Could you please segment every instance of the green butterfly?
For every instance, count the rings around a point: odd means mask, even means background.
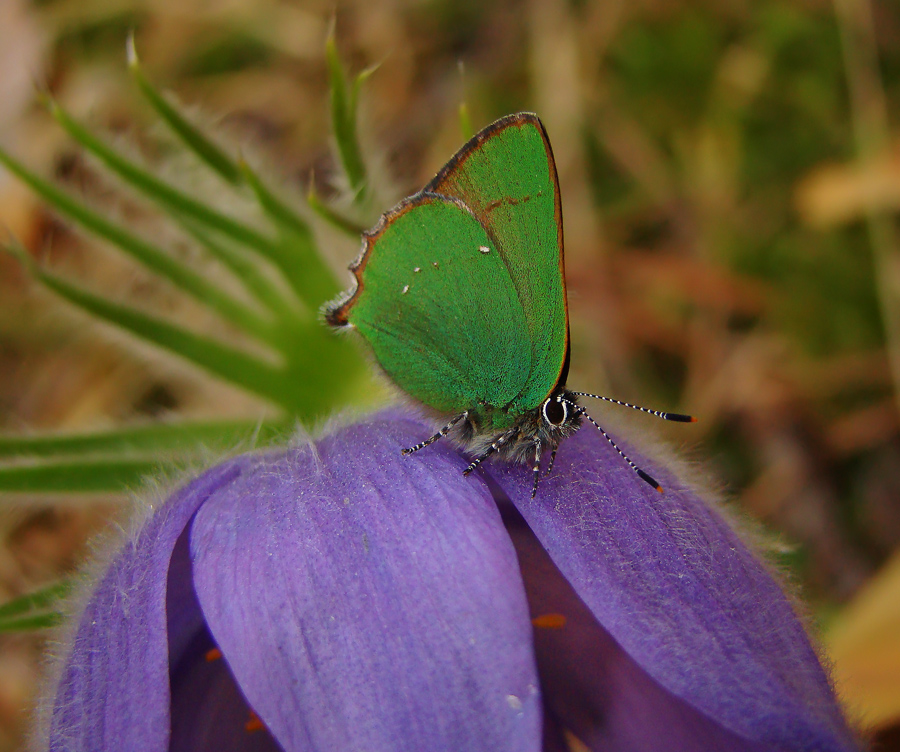
[[[326,321],[336,328],[355,327],[370,345],[380,366],[397,386],[444,422],[440,431],[402,453],[411,454],[446,436],[476,457],[463,473],[469,474],[494,453],[512,462],[532,462],[532,497],[536,494],[543,452],[550,449],[549,474],[560,442],[578,431],[584,417],[594,424],[642,479],[661,491],[660,484],[630,461],[578,403],[577,396],[589,396],[632,407],[629,403],[566,389],[570,350],[564,270],[562,212],[556,168],[546,131],[536,114],[520,113],[499,119],[474,136],[420,192],[402,201],[364,235],[362,253],[351,267],[357,284],[324,309]],[[692,417],[638,408],[668,420],[693,421]]]

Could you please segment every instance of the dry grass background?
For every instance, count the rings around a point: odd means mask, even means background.
[[[33,98],[33,83],[44,84],[64,107],[123,147],[138,150],[155,123],[129,80],[124,60],[125,37],[133,27],[146,72],[221,135],[302,195],[313,173],[322,187],[336,169],[330,149],[324,40],[334,16],[340,51],[353,70],[380,63],[365,89],[361,131],[386,207],[423,184],[462,142],[456,108],[465,99],[476,129],[502,114],[528,108],[541,114],[554,144],[563,194],[573,345],[572,384],[650,405],[693,412],[702,422],[667,434],[706,463],[736,503],[786,544],[783,556],[827,636],[848,701],[889,742],[900,713],[900,638],[900,576],[886,564],[900,543],[900,251],[894,226],[900,200],[900,8],[888,0],[733,0],[722,2],[591,0],[363,0],[279,2],[275,0],[4,0],[0,5],[0,142],[35,169],[145,228],[152,226],[110,180],[100,177]],[[40,293],[13,259],[0,255],[0,429],[11,432],[102,428],[167,414],[248,415],[259,407],[238,392],[106,335]],[[79,565],[87,537],[116,517],[116,500],[5,497],[0,518],[0,597],[14,596]],[[0,221],[36,255],[101,288],[186,316],[169,289],[61,223],[8,174],[0,171]],[[0,750],[17,749],[36,682],[41,636],[0,636]],[[355,243],[326,233],[326,248],[338,268],[356,253]],[[159,153],[157,163],[184,185],[194,177]]]

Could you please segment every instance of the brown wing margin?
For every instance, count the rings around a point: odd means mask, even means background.
[[[358,256],[349,267],[355,278],[355,285],[352,289],[341,292],[336,299],[325,304],[322,309],[323,320],[329,325],[336,328],[349,326],[348,314],[363,290],[362,275],[374,244],[392,220],[406,212],[422,192],[439,192],[434,188],[451,172],[478,146],[492,134],[509,126],[526,120],[536,122],[541,129],[550,154],[546,134],[536,115],[529,113],[520,113],[504,117],[487,126],[474,136],[460,149],[451,158],[430,182],[420,192],[405,199],[392,209],[382,214],[375,226],[362,234],[362,247]]]
[[[355,284],[353,288],[343,292],[334,300],[324,305],[322,311],[325,322],[331,326],[338,328],[349,326],[348,314],[350,310],[363,291],[364,286],[362,278],[365,267],[377,241],[393,220],[413,208],[420,201],[424,190],[403,200],[391,210],[382,214],[375,226],[362,234],[362,247],[359,255],[350,265],[349,270],[354,274]]]

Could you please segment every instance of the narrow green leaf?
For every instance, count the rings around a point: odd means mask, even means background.
[[[18,617],[39,609],[45,609],[65,597],[71,592],[73,584],[71,580],[61,580],[51,585],[21,596],[0,605],[0,620],[8,620],[14,617]]]
[[[226,293],[203,276],[192,270],[152,244],[137,236],[80,203],[69,194],[37,176],[0,148],[0,162],[53,207],[96,235],[115,245],[150,270],[166,279],[218,313],[224,318],[263,339],[271,336],[271,325],[251,309]]]
[[[312,309],[316,309],[329,295],[310,299],[306,272],[301,262],[281,240],[272,240],[200,202],[193,199],[125,159],[70,118],[57,106],[51,103],[52,110],[57,119],[73,138],[99,158],[112,170],[171,214],[192,219],[211,230],[222,233],[231,240],[239,242],[268,259],[277,266],[296,293]],[[266,332],[253,332],[264,339],[268,339]]]
[[[316,312],[323,303],[332,299],[340,292],[341,288],[330,268],[322,263],[312,233],[296,233],[285,227],[281,233],[281,247],[286,266],[283,270],[297,293],[307,304],[311,311]],[[314,312],[310,319],[310,324],[316,317]]]
[[[312,184],[310,190],[307,196],[307,201],[310,207],[323,219],[337,229],[354,238],[359,238],[365,228],[342,215],[337,212],[331,207],[321,200]]]
[[[195,199],[161,180],[116,152],[67,115],[52,99],[48,104],[53,115],[70,136],[98,158],[110,169],[139,191],[156,203],[171,210],[188,215],[211,228],[247,245],[263,255],[269,256],[273,249],[272,241],[259,232]]]
[[[262,208],[279,225],[287,265],[283,272],[291,279],[292,285],[304,301],[312,308],[317,308],[323,302],[334,297],[340,291],[340,286],[330,268],[323,260],[317,249],[311,229],[304,219],[293,211],[269,190],[246,164],[241,164],[245,178],[252,188]]]
[[[0,619],[0,633],[9,633],[35,631],[51,628],[60,624],[65,619],[61,613],[54,611],[49,611],[32,615],[5,620]]]
[[[225,421],[159,423],[127,427],[109,431],[75,434],[42,434],[26,436],[0,435],[0,458],[19,457],[54,457],[94,453],[121,454],[140,452],[183,452],[205,447],[232,447],[250,440],[254,446],[267,444],[289,431],[289,425],[282,420],[251,421],[247,420],[229,420]]]
[[[215,239],[197,221],[182,215],[177,215],[173,217],[184,230],[242,281],[248,292],[277,316],[282,321],[297,317],[296,303],[289,302],[282,290],[271,280],[265,274],[260,267],[261,261],[258,256],[254,259],[248,258],[245,248],[231,248],[230,239],[220,234],[221,242]]]
[[[68,301],[91,314],[182,357],[218,376],[272,401],[287,406],[286,400],[291,392],[280,369],[270,365],[244,352],[127,306],[115,303],[82,289],[47,271],[35,268],[35,275],[42,283]]]
[[[129,67],[138,87],[156,112],[198,157],[229,183],[236,186],[242,182],[243,176],[237,164],[225,152],[212,142],[198,129],[194,126],[154,88],[145,75],[140,65],[135,45],[133,32],[128,36],[127,49]]]
[[[474,132],[470,114],[466,102],[464,101],[459,104],[459,123],[463,141],[467,141],[474,136]]]
[[[354,80],[353,86],[351,90],[351,113],[353,117],[354,131],[357,120],[358,106],[359,97],[363,87],[369,77],[375,73],[381,65],[377,63],[361,71]]]
[[[361,84],[359,78],[353,92],[349,88],[337,48],[333,28],[326,41],[326,58],[328,67],[331,102],[332,126],[340,160],[355,200],[358,204],[363,205],[368,202],[366,171],[358,141],[356,129],[356,111],[357,99],[356,92]]]
[[[261,207],[276,223],[299,233],[310,233],[309,224],[297,213],[291,209],[268,189],[246,162],[241,161],[240,168],[243,179],[249,183]]]
[[[63,580],[42,589],[26,594],[0,605],[0,631],[5,633],[36,630],[54,626],[61,621],[62,615],[55,605],[71,592],[72,584],[71,580]]]
[[[115,458],[111,459],[72,460],[23,465],[0,465],[0,492],[23,493],[83,493],[120,492],[125,488],[138,486],[143,478],[151,475],[158,470],[163,463],[157,459],[135,458]]]

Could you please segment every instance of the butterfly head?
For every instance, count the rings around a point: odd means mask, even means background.
[[[572,394],[563,389],[547,398],[541,405],[540,414],[545,426],[545,430],[551,434],[568,430],[573,422],[580,424],[580,412]]]

